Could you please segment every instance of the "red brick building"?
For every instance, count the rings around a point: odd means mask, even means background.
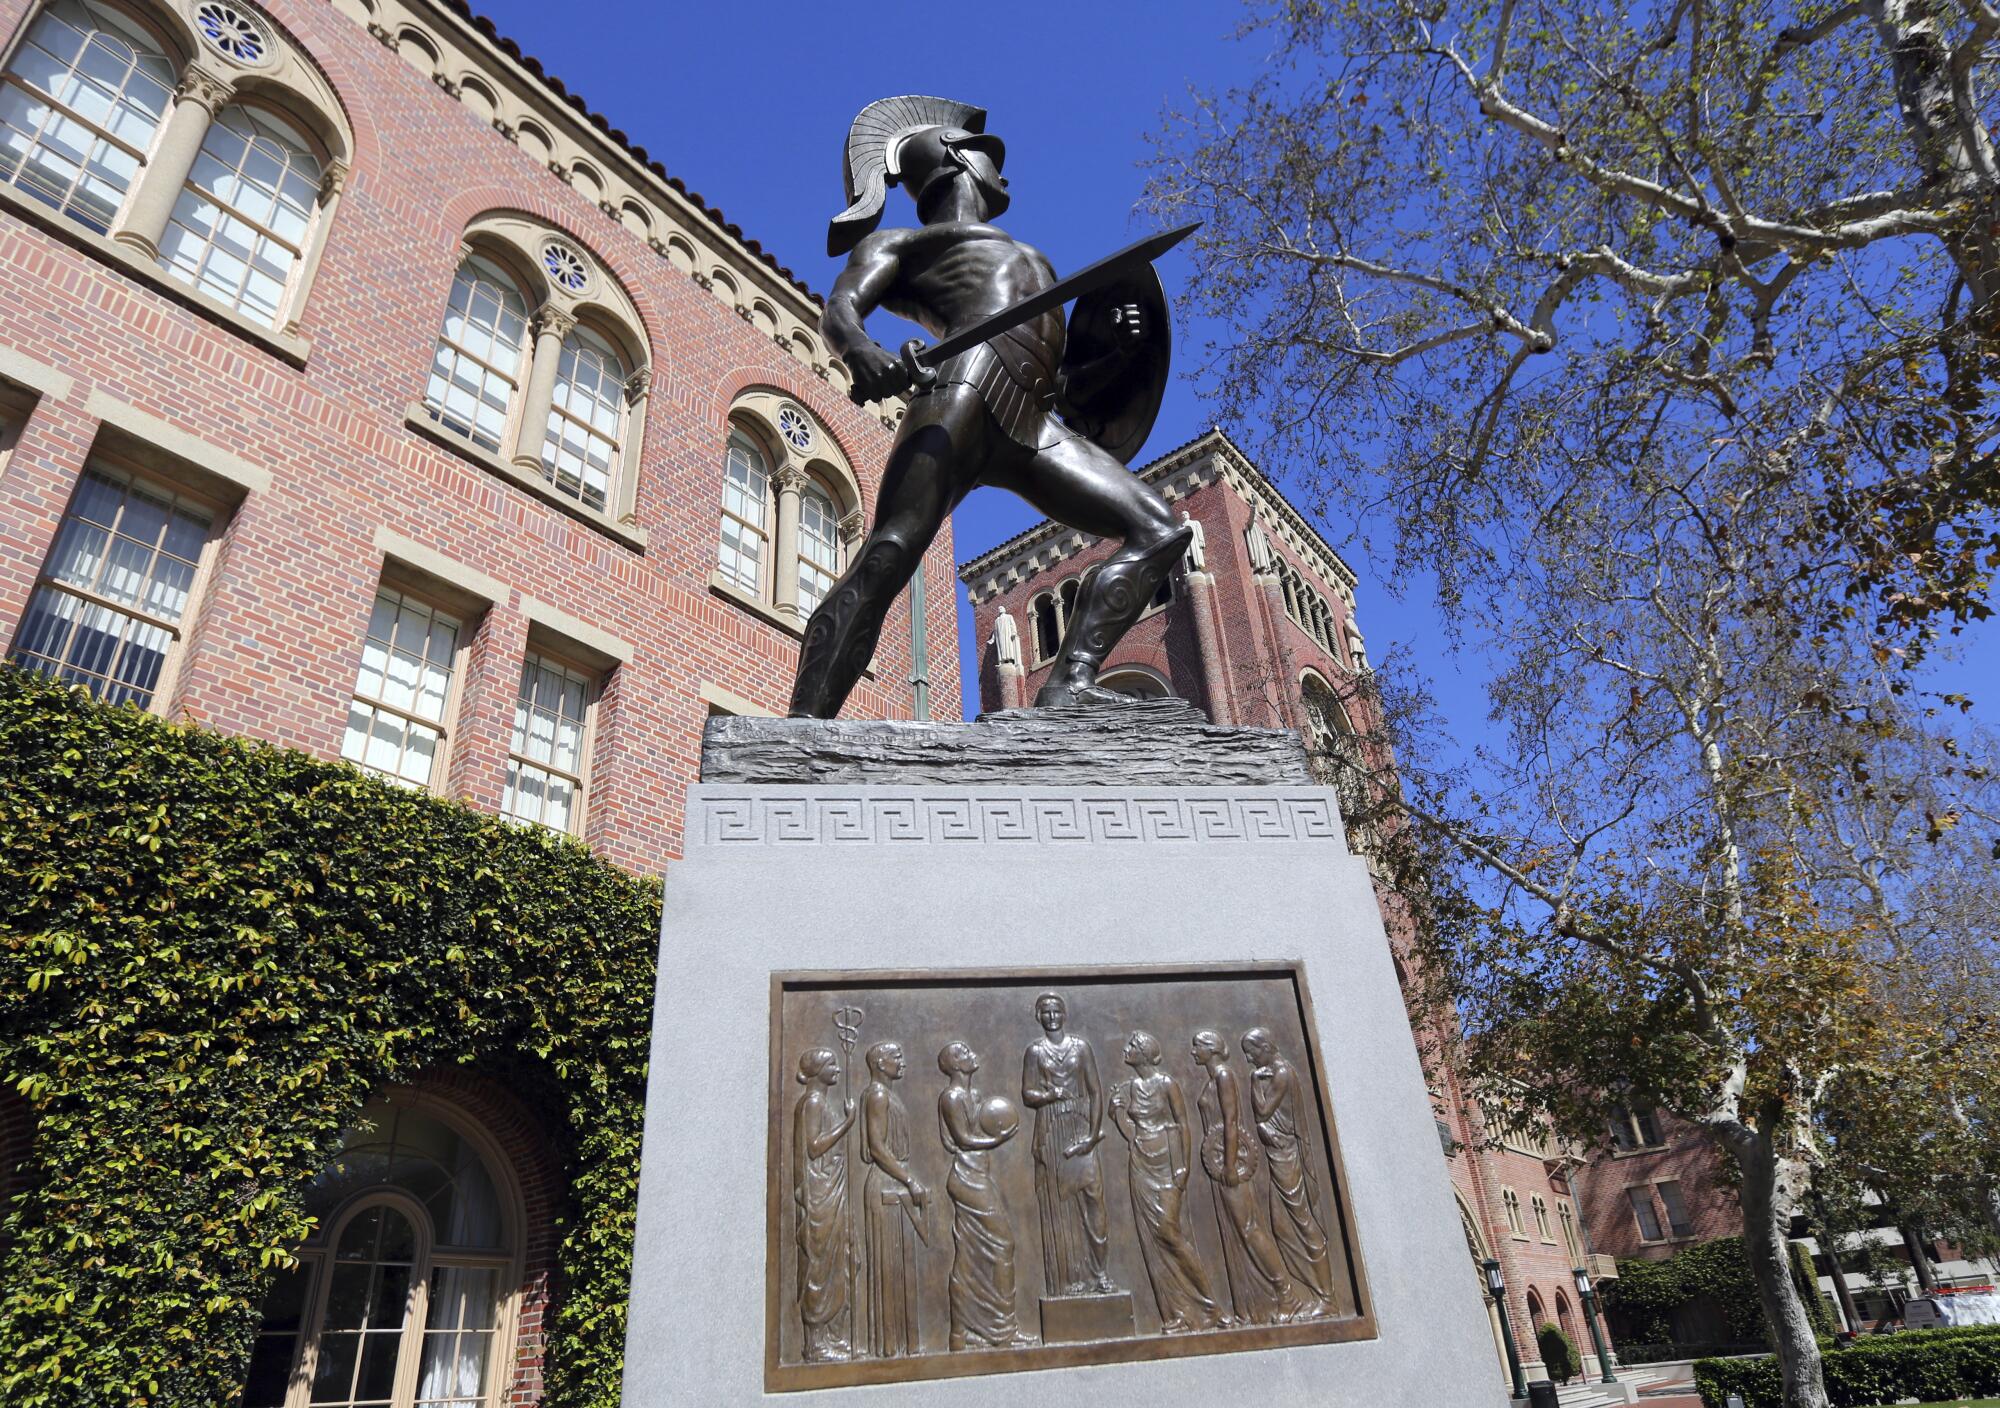
[[[675,854],[706,715],[783,709],[802,626],[868,519],[893,420],[848,403],[844,370],[817,339],[817,299],[742,233],[468,10],[428,0],[0,0],[0,631],[10,658],[168,717],[287,744],[582,840],[612,862],[657,874]],[[388,1093],[351,1178],[323,1190],[323,1236],[266,1329],[245,1407],[355,1401],[537,1403],[555,1184],[537,1113],[472,1072],[415,1089]],[[889,622],[852,710],[870,717],[958,716],[949,530]],[[398,1272],[419,1287],[411,1320],[368,1349],[328,1292],[334,1245],[386,1267],[413,1227],[424,1254]],[[416,1213],[400,1167],[453,1189],[452,1213]],[[455,1328],[449,1345],[422,1332],[427,1295]]]
[[[1173,694],[1198,704],[1218,723],[1299,729],[1315,749],[1335,749],[1341,736],[1366,731],[1366,699],[1357,687],[1369,666],[1356,614],[1357,575],[1221,430],[1213,430],[1139,470],[1199,531],[1195,546],[1103,667],[1105,685],[1135,695]],[[1590,1255],[1578,1219],[1575,1162],[1536,1135],[1509,1130],[1502,1110],[1484,1116],[1448,1069],[1434,1074],[1434,1115],[1473,1261],[1498,1260],[1505,1279],[1508,1317],[1530,1379],[1542,1375],[1535,1328],[1557,1322],[1596,1366],[1571,1273]],[[1110,554],[1110,544],[1047,521],[968,561],[960,570],[975,614],[982,705],[991,710],[1030,703],[1052,665],[1076,585],[1084,571]],[[1496,1374],[1505,1382],[1496,1314]],[[1366,836],[1351,838],[1365,854]]]

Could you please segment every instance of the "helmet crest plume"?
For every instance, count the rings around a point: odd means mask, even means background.
[[[983,133],[987,113],[982,108],[937,97],[906,95],[877,100],[861,110],[851,125],[845,147],[843,173],[849,206],[829,222],[828,254],[843,255],[879,224],[885,203],[890,152],[898,140],[912,132],[941,126],[961,128],[972,133]]]

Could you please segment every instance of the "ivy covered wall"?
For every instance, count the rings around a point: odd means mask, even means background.
[[[182,728],[0,666],[0,1083],[25,1101],[32,1135],[0,1232],[0,1402],[14,1408],[90,1405],[225,1405],[236,1397],[269,1275],[307,1235],[302,1194],[373,1090],[433,1071],[480,1063],[533,1069],[573,1147],[557,1257],[561,1286],[549,1348],[547,1403],[565,1408],[615,1408],[619,1394],[659,902],[658,887],[597,860],[583,847],[286,750]]]
[[[1705,1298],[1719,1310],[1731,1344],[1751,1345],[1768,1343],[1766,1321],[1740,1236],[1695,1245],[1664,1260],[1620,1259],[1617,1280],[1603,1288],[1605,1314],[1622,1326],[1621,1342],[1664,1344],[1675,1340],[1674,1313],[1678,1308]],[[1811,1262],[1796,1244],[1791,1247],[1793,1280],[1805,1302],[1806,1311],[1820,1337],[1831,1337],[1835,1328],[1824,1298],[1820,1295]]]

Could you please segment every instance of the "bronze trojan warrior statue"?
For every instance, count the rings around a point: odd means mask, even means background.
[[[846,573],[814,613],[805,632],[791,704],[793,716],[833,717],[871,658],[884,616],[950,512],[977,485],[1009,488],[1051,519],[1123,545],[1083,579],[1054,671],[1037,696],[1037,707],[1121,701],[1096,684],[1097,671],[1188,545],[1190,534],[1157,491],[1125,469],[1151,430],[1166,380],[1169,327],[1164,295],[1148,259],[1186,231],[1148,241],[1061,285],[1045,256],[988,222],[1008,209],[1003,144],[984,132],[984,110],[934,97],[906,96],[875,101],[857,115],[846,142],[845,179],[851,205],[831,221],[828,252],[850,256],[826,303],[821,330],[854,375],[850,395],[857,405],[914,391],[884,471],[872,532]],[[914,342],[899,357],[868,337],[863,319],[883,307],[941,339],[928,361]],[[877,230],[889,185],[903,185],[916,203],[919,227]],[[1097,274],[1066,323],[1061,310],[1066,288]],[[955,351],[954,333],[981,339]],[[1035,295],[1055,296],[1037,312]]]

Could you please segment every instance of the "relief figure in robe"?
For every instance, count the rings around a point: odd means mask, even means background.
[[[953,1041],[940,1052],[937,1063],[950,1082],[938,1101],[940,1139],[952,1162],[944,1191],[952,1205],[954,1256],[948,1284],[950,1350],[1010,1347],[1031,1342],[1019,1331],[1016,1298],[1016,1254],[1012,1224],[992,1165],[993,1151],[1005,1144],[1019,1128],[1019,1113],[1005,1097],[982,1098],[970,1083],[981,1062],[966,1042]]]
[[[915,1175],[910,1160],[910,1137],[907,1111],[893,1087],[905,1074],[905,1055],[900,1043],[885,1040],[869,1048],[866,1059],[871,1079],[861,1098],[861,1157],[868,1166],[863,1192],[865,1288],[862,1351],[870,1357],[889,1358],[915,1355],[920,1352],[918,1244],[923,1237],[928,1191]]]
[[[1253,1324],[1287,1323],[1323,1314],[1325,1304],[1295,1283],[1258,1206],[1256,1177],[1263,1162],[1255,1135],[1245,1115],[1241,1077],[1229,1066],[1228,1046],[1216,1031],[1202,1030],[1191,1041],[1192,1056],[1209,1077],[1196,1102],[1203,1126],[1202,1163],[1215,1193],[1220,1231],[1236,1319]]]
[[[834,1050],[820,1046],[803,1054],[796,1079],[807,1088],[795,1105],[792,1134],[792,1181],[797,1262],[796,1295],[804,1330],[803,1357],[807,1363],[847,1360],[852,1354],[852,1308],[850,1297],[853,1253],[849,1207],[846,1138],[857,1113],[853,1100],[844,1101],[838,1109],[832,1092],[842,1073]]]
[[[1109,1101],[1111,1118],[1130,1147],[1128,1185],[1143,1256],[1165,1334],[1216,1329],[1224,1320],[1210,1292],[1207,1275],[1183,1220],[1192,1149],[1185,1101],[1177,1081],[1161,1068],[1162,1050],[1155,1036],[1134,1030],[1124,1044],[1123,1059],[1136,1075],[1116,1086]]]
[[[1036,1016],[1046,1035],[1026,1048],[1023,1060],[1022,1093],[1024,1104],[1036,1111],[1033,1139],[1036,1187],[1044,1265],[1044,1294],[1051,1297],[1116,1291],[1107,1273],[1108,1227],[1098,1146],[1104,1135],[1104,1097],[1091,1047],[1083,1037],[1065,1033],[1066,1005],[1062,996],[1049,991],[1036,998]]]
[[[1271,1218],[1275,1238],[1293,1277],[1324,1301],[1333,1295],[1333,1275],[1326,1234],[1319,1215],[1320,1188],[1304,1145],[1301,1082],[1296,1068],[1281,1054],[1269,1029],[1257,1026],[1245,1034],[1240,1044],[1252,1067],[1251,1094],[1258,1136],[1264,1150],[1272,1192]]]

